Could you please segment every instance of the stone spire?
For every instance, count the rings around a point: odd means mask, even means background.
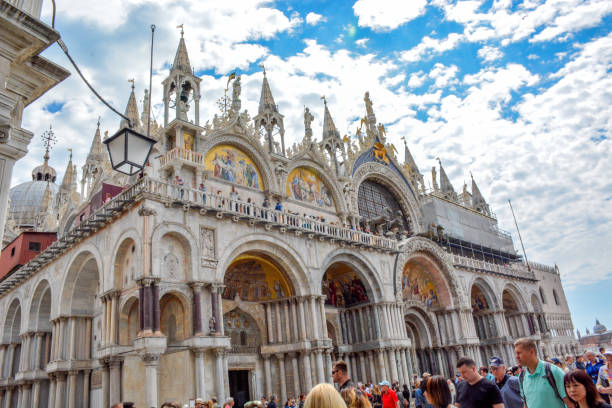
[[[443,167],[440,159],[438,158],[439,165],[440,169],[440,190],[443,195],[449,200],[456,201],[457,197],[456,193]]]
[[[135,89],[134,80],[132,79],[128,82],[132,82],[131,91],[125,111],[124,115],[130,119],[131,123],[133,129],[137,130],[141,127],[138,109],[134,89]],[[123,118],[120,123],[120,128],[128,126],[128,122]]]
[[[258,113],[253,119],[256,128],[264,127],[266,134],[266,142],[268,146],[269,152],[285,156],[284,127],[284,116],[279,112],[274,100],[267,78],[265,69],[262,65],[264,75]],[[280,138],[280,144],[273,139],[277,134]]]
[[[320,146],[323,150],[327,151],[330,157],[332,164],[335,169],[337,175],[342,175],[343,171],[343,165],[346,160],[346,155],[343,142],[339,132],[336,128],[332,117],[328,108],[325,96],[322,97],[324,104],[324,113],[323,128],[322,141],[320,142]]]
[[[70,152],[69,161],[66,167],[66,170],[64,174],[60,188],[61,190],[70,191],[72,187],[77,176],[75,170],[72,160],[72,149],[69,149]]]
[[[470,172],[472,184],[472,208],[477,211],[485,214],[490,215],[489,207],[487,203],[481,193],[474,179],[472,174]]]
[[[266,72],[264,68],[264,76],[262,84],[262,88],[260,98],[258,113],[261,114],[265,112],[274,112],[278,113],[278,109],[273,97],[268,80],[267,79]]]
[[[402,137],[404,144],[405,149],[404,152],[404,161],[403,166],[408,174],[410,180],[413,184],[413,188],[414,187],[418,189],[418,183],[419,181],[424,188],[424,182],[423,177],[419,170],[417,165],[410,151],[405,137]]]
[[[192,73],[192,71],[188,54],[184,38],[184,32],[181,26],[181,36],[177,50],[172,67],[172,70],[177,70],[188,73]]]
[[[108,156],[107,150],[102,143],[102,140],[100,132],[100,119],[98,119],[96,131],[85,163],[82,168],[81,191],[81,195],[82,199],[86,199],[91,191],[91,187],[94,179],[98,173],[109,167],[106,163],[110,160]]]

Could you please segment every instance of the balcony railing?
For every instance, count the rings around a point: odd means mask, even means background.
[[[194,151],[179,147],[175,147],[160,158],[160,162],[162,167],[166,166],[168,164],[172,161],[175,160],[183,162],[191,163],[195,165],[204,165],[204,156],[200,153]]]
[[[363,245],[393,251],[397,251],[397,240],[370,234],[343,227],[326,222],[317,221],[316,219],[293,214],[283,211],[277,211],[270,207],[265,207],[239,200],[232,199],[224,195],[205,192],[185,186],[165,182],[158,180],[146,178],[144,190],[159,197],[184,204],[239,217],[292,230],[315,235],[320,237],[339,240],[350,244]]]
[[[496,273],[508,276],[518,277],[520,278],[534,280],[535,278],[534,274],[528,270],[524,263],[513,263],[512,266],[508,265],[502,265],[493,263],[453,254],[453,263],[456,265],[468,268],[473,269]]]

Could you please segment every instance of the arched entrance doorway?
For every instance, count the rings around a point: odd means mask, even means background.
[[[490,287],[483,281],[477,280],[472,286],[470,297],[470,301],[472,309],[472,316],[477,335],[480,341],[480,353],[481,361],[483,365],[487,364],[489,358],[493,356],[502,356],[501,350],[496,346],[500,341],[500,333],[495,321],[496,305]]]

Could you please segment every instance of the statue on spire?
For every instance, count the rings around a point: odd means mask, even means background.
[[[311,124],[314,119],[313,115],[310,112],[309,108],[305,106],[304,109],[304,120],[305,132],[305,136],[307,140],[311,140],[313,132],[312,131]]]

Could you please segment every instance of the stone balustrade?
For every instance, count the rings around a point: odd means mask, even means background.
[[[452,257],[454,265],[460,267],[476,270],[495,273],[507,276],[530,280],[535,280],[534,273],[529,271],[524,263],[513,263],[512,266],[506,265],[502,265],[459,255],[453,253]]]

